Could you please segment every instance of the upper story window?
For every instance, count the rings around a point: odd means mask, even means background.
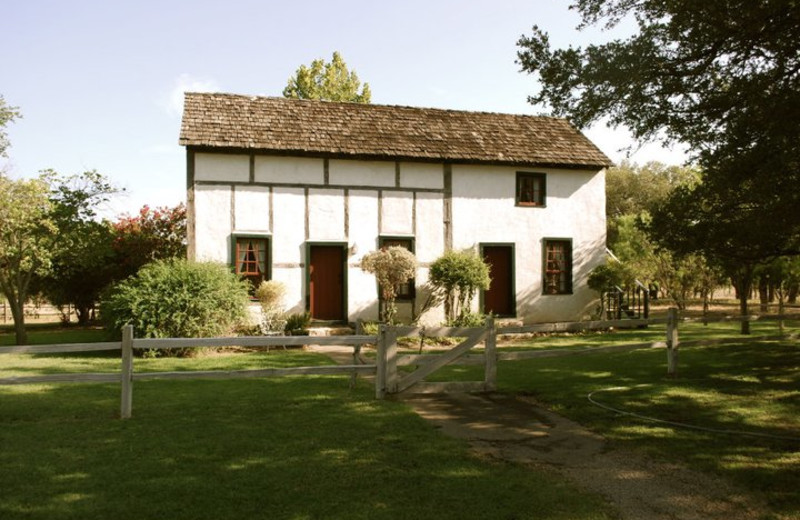
[[[379,242],[379,247],[384,248],[394,246],[402,247],[413,253],[414,253],[414,239],[411,237],[380,237]],[[407,282],[398,286],[396,293],[396,300],[413,300],[415,297],[415,279],[412,279]]]
[[[234,272],[249,281],[251,285],[251,295],[262,281],[269,279],[268,269],[269,263],[269,239],[266,237],[233,236],[234,249],[233,255]]]
[[[542,173],[535,173],[517,172],[516,183],[516,206],[525,206],[544,207],[546,200],[546,175]]]
[[[543,293],[547,295],[568,294],[572,294],[572,245],[571,240],[565,239],[544,239],[544,286]]]

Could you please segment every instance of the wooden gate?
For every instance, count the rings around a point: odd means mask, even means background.
[[[380,399],[392,394],[411,393],[421,393],[493,391],[496,387],[496,336],[493,319],[488,319],[486,327],[479,328],[443,328],[431,329],[421,328],[381,326],[378,338],[376,384],[376,396]],[[482,356],[476,356],[476,364],[484,364],[484,381],[454,382],[432,382],[427,380],[434,372],[464,356],[474,347],[484,343],[484,352]],[[441,354],[398,356],[397,337],[461,337],[465,338],[459,345]],[[398,366],[411,366],[418,367],[412,372],[398,372]]]

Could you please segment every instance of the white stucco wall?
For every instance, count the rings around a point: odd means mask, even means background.
[[[308,197],[309,239],[313,241],[326,240],[345,241],[345,207],[344,190],[309,189]]]
[[[273,156],[256,156],[254,160],[254,182],[269,183],[297,184],[320,185],[324,184],[324,159]]]
[[[453,244],[455,249],[471,249],[478,251],[480,243],[514,243],[515,258],[517,315],[529,322],[558,321],[581,319],[589,312],[596,295],[584,285],[589,270],[604,260],[605,242],[605,214],[604,173],[600,172],[535,168],[516,168],[469,166],[453,166]],[[571,239],[573,249],[573,295],[542,295],[543,263],[542,247],[544,238]],[[545,207],[516,207],[514,197],[517,171],[547,174]]]
[[[329,180],[330,184],[335,185],[361,187],[369,186],[382,187],[387,187],[396,186],[395,175],[396,168],[394,162],[386,161],[365,161],[343,160],[329,160]]]
[[[379,192],[375,190],[349,190],[349,245],[356,253],[348,259],[349,270],[348,277],[348,309],[352,319],[374,320],[378,314],[377,291],[375,279],[371,274],[365,273],[360,269],[359,264],[365,254],[376,249],[378,232],[378,200]]]
[[[413,235],[414,231],[413,222],[414,206],[414,193],[407,191],[384,191],[381,200],[381,235]]]
[[[248,182],[249,178],[249,155],[218,154],[198,153],[195,156],[194,174],[196,181]]]
[[[270,191],[269,187],[259,186],[240,186],[234,186],[233,195],[234,219],[234,229],[238,232],[245,232],[249,231],[262,233],[270,231],[269,217],[270,209]]]
[[[377,287],[373,276],[360,270],[361,256],[377,248],[380,236],[412,236],[418,261],[416,305],[400,304],[400,315],[410,318],[415,308],[419,309],[426,296],[422,287],[427,280],[429,265],[445,251],[445,204],[443,164],[399,163],[399,185],[396,162],[329,160],[327,188],[325,184],[324,159],[258,156],[254,157],[254,184],[250,184],[248,155],[195,154],[195,250],[197,259],[230,262],[230,235],[235,232],[263,233],[271,239],[272,276],[287,286],[286,305],[292,313],[306,310],[306,242],[332,242],[348,244],[348,320],[378,318]],[[454,248],[478,250],[480,243],[514,243],[517,314],[527,322],[579,319],[587,315],[596,296],[584,286],[589,271],[605,259],[604,172],[530,168],[452,165],[452,235]],[[571,239],[573,246],[573,295],[542,296],[542,238]],[[547,207],[517,207],[514,202],[517,170],[547,174]],[[423,322],[437,324],[443,320],[441,308],[426,315]],[[308,188],[285,186],[289,184],[304,185]],[[354,185],[361,189],[344,189]]]
[[[214,261],[228,263],[230,259],[230,236],[232,231],[231,220],[231,200],[232,188],[227,186],[201,186],[195,186],[194,204],[195,208],[195,258],[200,261]]]
[[[401,163],[400,168],[400,186],[404,188],[417,188],[440,189],[444,188],[444,170],[443,165],[439,164],[417,163]]]

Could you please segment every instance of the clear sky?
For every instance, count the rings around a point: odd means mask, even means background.
[[[535,24],[549,32],[554,46],[602,41],[617,35],[594,29],[577,32],[578,16],[568,9],[568,0],[413,0],[386,2],[378,0],[307,0],[302,2],[239,0],[76,0],[11,0],[2,9],[0,93],[10,105],[19,107],[24,117],[7,127],[11,143],[8,160],[0,159],[13,176],[31,176],[48,167],[65,175],[95,169],[129,192],[109,209],[110,213],[133,212],[143,205],[173,205],[185,199],[185,152],[178,144],[183,90],[278,96],[297,67],[319,57],[329,61],[333,51],[339,50],[350,69],[371,85],[373,103],[526,114],[545,113],[545,109],[526,103],[536,86],[533,78],[518,71],[516,41]],[[584,132],[616,162],[625,156],[617,150],[631,144],[626,133],[597,126]],[[649,145],[631,157],[636,161],[683,162],[684,155]]]

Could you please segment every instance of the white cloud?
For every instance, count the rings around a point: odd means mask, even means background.
[[[173,117],[180,117],[183,110],[184,92],[215,92],[221,90],[215,80],[211,79],[196,78],[186,73],[182,73],[173,82],[172,86],[168,94],[162,98],[161,104],[168,114]]]

